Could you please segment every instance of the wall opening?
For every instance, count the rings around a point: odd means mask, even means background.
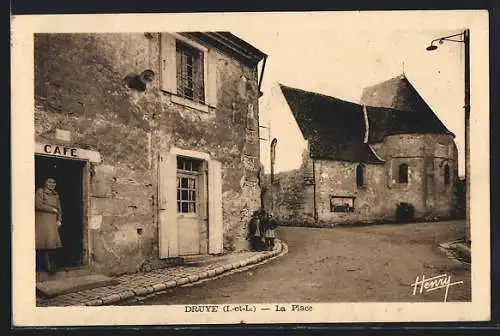
[[[330,212],[354,212],[354,205],[355,197],[347,196],[337,196],[334,195],[330,196]]]
[[[447,163],[444,167],[444,183],[447,187],[450,183],[450,169],[448,164]]]
[[[85,161],[74,160],[40,155],[35,155],[35,189],[42,188],[47,178],[52,177],[57,181],[56,190],[59,193],[62,211],[62,224],[59,230],[60,237],[62,242],[62,248],[58,249],[55,257],[57,267],[68,268],[81,266],[86,263],[86,259],[85,252],[86,246],[84,230],[84,170],[86,163]]]
[[[356,179],[357,187],[362,187],[365,185],[364,172],[365,168],[363,164],[359,164],[356,168]]]
[[[402,164],[400,164],[398,168],[398,183],[408,183],[408,165],[404,163]]]

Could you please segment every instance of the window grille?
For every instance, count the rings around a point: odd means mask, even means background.
[[[205,103],[204,86],[204,58],[203,52],[178,41],[176,46],[177,76],[177,94],[182,97],[188,99],[201,103]]]
[[[199,187],[197,182],[198,180],[198,175],[202,161],[183,157],[178,156],[177,159],[177,213],[197,213],[197,196]]]

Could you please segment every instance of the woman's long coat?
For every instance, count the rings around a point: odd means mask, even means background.
[[[54,249],[62,247],[62,245],[58,230],[57,221],[61,221],[62,217],[61,206],[59,196],[57,192],[53,192],[47,191],[42,188],[35,191],[35,231],[36,249]],[[58,210],[57,214],[53,212],[54,208]]]

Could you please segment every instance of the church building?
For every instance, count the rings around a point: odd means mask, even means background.
[[[352,223],[400,220],[397,213],[407,214],[409,220],[417,219],[444,218],[452,216],[454,208],[454,185],[458,178],[457,149],[453,135],[440,120],[406,77],[402,75],[364,89],[359,103],[345,101],[334,97],[277,84],[273,87],[268,107],[270,118],[270,145],[269,149],[270,173],[266,178],[265,195],[265,206],[283,223],[296,224],[334,225],[340,223]]]

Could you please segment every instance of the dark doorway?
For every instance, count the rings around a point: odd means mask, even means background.
[[[84,260],[83,251],[83,169],[86,163],[82,161],[35,155],[35,184],[36,188],[41,188],[48,177],[54,178],[57,183],[56,189],[60,196],[62,212],[62,224],[59,231],[63,247],[59,249],[56,255],[56,264],[58,268],[64,268],[81,266]]]

